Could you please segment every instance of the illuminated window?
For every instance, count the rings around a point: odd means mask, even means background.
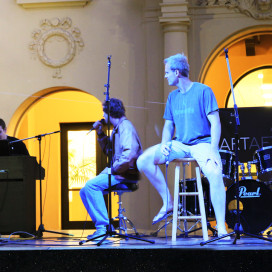
[[[235,100],[238,107],[267,107],[272,106],[272,67],[263,67],[256,69],[249,72],[244,75],[238,80],[234,86],[234,90]],[[233,96],[230,92],[227,100],[226,107],[231,109],[233,106]]]
[[[61,123],[60,125],[62,133],[61,134],[61,151],[62,191],[62,229],[79,229],[84,226],[87,228],[94,228],[94,225],[89,216],[87,216],[87,212],[81,200],[79,192],[88,180],[95,177],[99,173],[106,167],[107,161],[106,155],[102,152],[97,140],[96,131],[88,132],[93,123]],[[112,193],[112,218],[118,215],[118,197]],[[107,195],[105,195],[106,206],[109,207],[109,200]],[[112,225],[117,226],[119,220],[115,220]]]
[[[96,143],[95,130],[88,134],[88,131],[83,130],[81,131],[68,131],[68,171],[69,175],[68,179],[69,201],[69,221],[84,221],[86,217],[85,209],[80,199],[79,194],[79,190],[85,185],[86,181],[96,176]]]

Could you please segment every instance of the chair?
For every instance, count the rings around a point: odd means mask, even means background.
[[[131,220],[124,216],[123,212],[125,212],[125,208],[122,207],[122,196],[124,193],[136,191],[139,188],[138,183],[134,182],[136,183],[120,183],[111,187],[111,191],[118,195],[118,216],[114,217],[113,220],[119,219],[119,224],[118,228],[121,234],[122,234],[122,231],[125,232],[126,236],[128,234],[127,232],[128,230],[133,230],[138,237],[139,234]],[[131,225],[130,226],[130,229],[128,228],[127,224]],[[105,192],[107,192],[110,190],[106,189]]]
[[[201,176],[200,169],[196,161],[192,158],[182,158],[172,161],[172,163],[175,163],[175,173],[174,196],[173,218],[172,225],[172,242],[176,242],[177,227],[178,229],[177,222],[179,220],[184,220],[185,234],[188,233],[187,228],[187,219],[193,219],[201,221],[203,238],[206,242],[208,239],[207,222],[205,210],[203,192],[201,180]],[[188,165],[194,163],[195,165],[196,176],[197,188],[196,192],[187,192],[186,179],[186,165]],[[200,215],[188,215],[186,208],[186,196],[197,196],[199,201],[199,205]],[[183,177],[181,180],[181,186],[179,186],[180,182],[180,167],[181,163],[183,167]],[[182,198],[181,211],[179,211],[179,199],[180,195]]]

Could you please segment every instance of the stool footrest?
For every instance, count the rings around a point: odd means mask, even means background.
[[[202,219],[202,216],[178,216],[178,219]]]
[[[181,196],[198,196],[199,194],[199,192],[182,192],[178,194]]]

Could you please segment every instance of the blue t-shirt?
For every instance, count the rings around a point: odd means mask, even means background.
[[[175,135],[178,141],[188,145],[192,145],[203,142],[207,143],[211,143],[210,123],[207,117],[209,113],[218,110],[218,106],[213,92],[210,87],[200,83],[194,82],[190,89],[184,94],[179,91],[181,90],[175,90],[170,93],[167,100],[165,111],[163,118],[167,120],[172,120],[175,124],[176,133]]]

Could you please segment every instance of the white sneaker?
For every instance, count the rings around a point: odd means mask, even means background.
[[[91,239],[95,240],[104,237],[102,236],[106,234],[106,227],[105,229],[103,228],[102,228],[97,230],[92,234],[87,236],[88,241],[89,240]]]

